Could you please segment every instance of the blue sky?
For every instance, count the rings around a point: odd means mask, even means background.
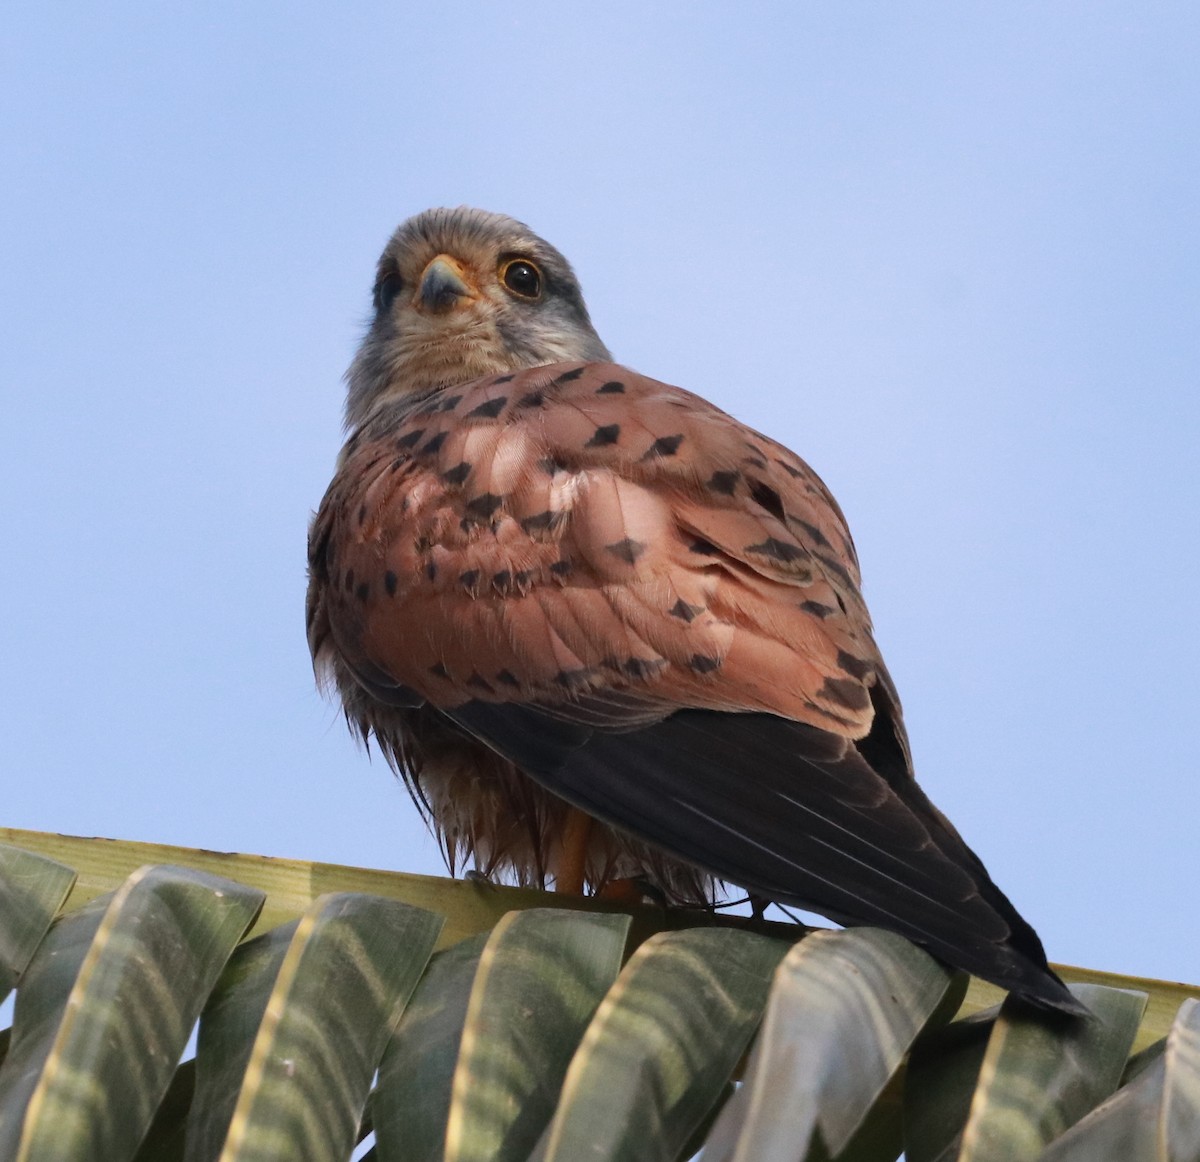
[[[576,263],[599,331],[622,362],[699,392],[803,454],[839,496],[858,541],[879,639],[903,694],[921,780],[1063,962],[1199,982],[1196,706],[1200,340],[1200,11],[1193,4],[1130,3],[564,4],[53,4],[9,11],[0,34],[0,312],[3,666],[1,706],[6,824],[437,873],[438,855],[384,764],[364,758],[313,686],[303,631],[304,535],[340,447],[341,378],[366,318],[374,259],[397,222],[428,205],[472,203],[525,219]]]

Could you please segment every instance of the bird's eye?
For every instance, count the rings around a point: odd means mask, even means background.
[[[374,304],[377,312],[387,312],[403,288],[403,280],[398,271],[393,270],[384,274],[377,280],[374,290]]]
[[[538,267],[527,259],[516,259],[508,262],[501,268],[501,277],[504,284],[513,294],[526,299],[536,299],[540,296],[542,288],[542,278]]]

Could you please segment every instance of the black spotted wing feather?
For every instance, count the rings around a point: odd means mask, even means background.
[[[323,595],[330,635],[351,665],[369,661],[439,706],[479,696],[512,699],[552,701],[643,682],[645,695],[668,705],[771,711],[854,735],[866,734],[871,720],[865,691],[879,665],[845,523],[817,479],[800,461],[698,398],[613,365],[592,365],[570,380],[543,367],[508,380],[470,385],[406,413],[380,414],[355,440],[317,520],[314,543],[337,546]]]

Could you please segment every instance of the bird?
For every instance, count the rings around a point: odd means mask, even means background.
[[[308,639],[319,683],[336,692],[352,731],[387,756],[438,837],[451,871],[473,860],[477,874],[560,890],[646,897],[677,906],[711,907],[726,885],[818,913],[839,924],[883,927],[910,939],[947,964],[987,980],[1043,1009],[1078,1015],[1083,1009],[1048,964],[1041,941],[916,780],[899,698],[874,638],[854,544],[842,510],[817,474],[793,452],[697,395],[618,365],[593,326],[577,277],[565,256],[520,221],[462,206],[427,210],[402,223],[377,263],[369,324],[346,376],[345,439],[332,480],[309,528]]]

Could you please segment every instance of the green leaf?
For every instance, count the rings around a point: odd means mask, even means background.
[[[653,936],[636,952],[602,1003],[570,1065],[542,1156],[549,1162],[571,1162],[583,1158],[616,1162],[673,1162],[695,1128],[716,1103],[759,1022],[774,972],[790,945],[747,932],[695,929]]]
[[[731,1079],[724,1084],[713,1106],[695,1128],[682,1150],[678,1153],[676,1162],[689,1162],[700,1154],[716,1121],[728,1101],[738,1089],[735,1081]]]
[[[350,1155],[373,1075],[394,1024],[427,963],[442,923],[441,917],[395,902],[351,892],[320,897],[300,920],[265,1009],[220,1162],[325,1162],[342,1162]]]
[[[12,847],[0,845],[0,1002],[6,998],[27,966],[73,886],[76,876],[73,870],[51,859]]]
[[[9,1047],[0,1071],[0,1158],[10,1159],[15,1156],[28,1103],[53,1045],[67,1000],[75,983],[81,965],[111,901],[111,897],[100,897],[82,909],[56,920],[34,955],[23,975],[16,1003]]]
[[[1051,967],[1064,981],[1145,992],[1149,998],[1134,1045],[1135,1052],[1144,1049],[1167,1035],[1180,1005],[1190,996],[1196,996],[1200,989],[1195,985],[1116,973],[1070,965],[1051,963]],[[994,985],[972,977],[960,1016],[986,1009],[998,1009],[1006,996],[1005,992]]]
[[[168,1085],[201,1006],[228,955],[261,906],[262,893],[203,873],[168,867],[147,867],[135,872],[115,894],[97,923],[70,929],[64,949],[51,933],[40,949],[19,992],[14,1038],[23,1041],[22,1018],[27,986],[36,994],[32,1006],[39,1042],[21,1047],[25,1084],[36,1078],[23,1119],[7,1108],[0,1129],[0,1156],[14,1156],[19,1161],[113,1159],[132,1155],[141,1140]],[[62,962],[49,971],[41,989],[33,976],[43,949]],[[62,988],[73,975],[65,1005],[47,1006],[52,993],[61,1001]],[[80,939],[94,932],[84,950]]]
[[[1155,1063],[1165,1052],[1168,1038],[1164,1037],[1158,1041],[1131,1056],[1124,1067],[1120,1084],[1124,1086],[1132,1082]]]
[[[743,917],[680,915],[677,911],[650,907],[626,908],[596,897],[585,898],[460,880],[341,866],[332,864],[91,837],[80,837],[0,827],[0,842],[45,855],[77,870],[80,876],[65,906],[69,911],[116,886],[143,864],[169,864],[190,867],[258,887],[269,894],[255,930],[263,931],[298,917],[318,895],[336,891],[355,891],[393,898],[446,916],[438,947],[447,947],[468,936],[491,929],[504,913],[514,909],[555,907],[610,913],[620,911],[633,915],[634,945],[656,931],[703,926],[744,928],[790,941],[798,934],[795,925],[748,921]],[[1134,1048],[1141,1049],[1166,1036],[1180,1004],[1199,990],[1193,985],[1110,973],[1075,966],[1052,965],[1064,979],[1144,991],[1151,995]],[[999,1004],[1004,995],[1001,989],[971,977],[963,1015]]]
[[[134,1158],[134,1162],[185,1162],[185,1130],[188,1112],[194,1096],[195,1078],[195,1060],[191,1059],[178,1067],[156,1112],[153,1120]]]
[[[1168,1156],[1172,1162],[1200,1159],[1200,1001],[1190,999],[1182,1005],[1167,1041],[1162,1122],[1169,1147]]]
[[[371,1103],[379,1162],[441,1162],[444,1153],[446,1125],[449,1114],[453,1079],[473,982],[488,935],[483,932],[434,955],[401,1018],[380,1063],[378,1082]]]
[[[68,909],[80,906],[101,893],[117,888],[136,868],[148,864],[184,865],[261,889],[269,895],[254,932],[266,931],[297,918],[321,895],[337,892],[355,892],[398,900],[446,917],[438,947],[447,947],[473,934],[490,931],[508,911],[535,908],[612,913],[630,910],[609,901],[473,881],[359,868],[325,863],[90,837],[86,838],[0,827],[0,842],[44,854],[77,870],[80,877],[68,902]],[[634,908],[635,922],[646,935],[679,922],[671,913],[655,906]],[[793,925],[769,924],[763,927],[794,932]],[[731,923],[727,917],[716,923]]]
[[[779,968],[762,1029],[748,1065],[745,1084],[722,1111],[705,1154],[706,1162],[731,1158],[738,1162],[793,1162],[843,1150],[863,1122],[919,1032],[935,1015],[950,1014],[946,999],[953,976],[925,952],[891,932],[857,927],[846,931],[811,933],[792,949]]]
[[[1051,1144],[1039,1159],[1048,1162],[1165,1162],[1170,1156],[1162,1151],[1160,1118],[1163,1092],[1164,1068],[1160,1058],[1133,1084],[1123,1087]]]
[[[968,1117],[980,1070],[999,1010],[997,1006],[932,1030],[919,1038],[914,1045],[907,1067],[904,1090],[904,1148],[907,1162],[938,1162],[956,1157],[960,1135]]]
[[[958,1158],[960,1162],[1015,1162],[1039,1158],[1047,1145],[1113,1091],[1118,1084],[1146,1003],[1146,994],[1091,985],[1071,985],[1071,992],[1091,1010],[1095,1019],[1074,1019],[1040,1012],[1012,997],[1004,1004],[988,1043]]]
[[[228,961],[200,1017],[195,1064],[195,1094],[187,1117],[185,1162],[211,1162],[221,1154],[257,1034],[281,966],[300,921],[290,922],[240,945]]]
[[[456,1070],[446,1134],[445,1162],[526,1162],[554,1110],[563,1075],[591,1017],[619,971],[629,922],[626,916],[533,910],[507,915],[496,927],[483,952],[473,987]]]
[[[1128,1162],[1133,1159],[1160,1162],[1196,1162],[1200,1157],[1200,1002],[1189,1000],[1184,1002],[1163,1048],[1135,1078],[1054,1142],[1042,1157],[1047,1162]]]

